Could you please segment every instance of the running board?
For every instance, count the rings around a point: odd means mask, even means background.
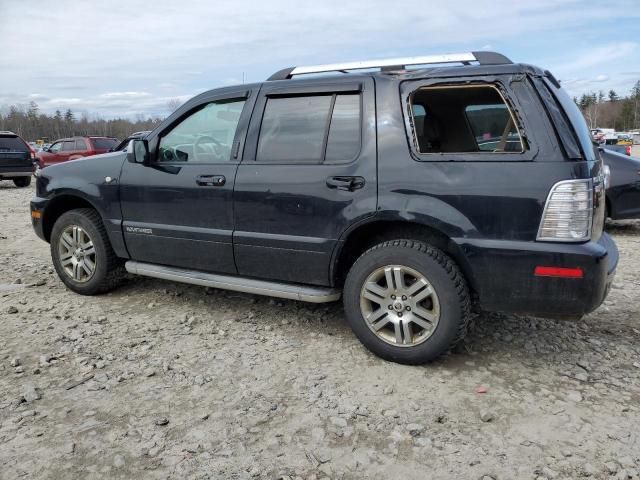
[[[302,301],[313,303],[324,303],[336,301],[340,298],[341,294],[339,290],[327,288],[288,283],[272,282],[250,278],[208,273],[204,272],[133,261],[127,261],[125,267],[128,272],[139,275],[185,283],[221,289]]]

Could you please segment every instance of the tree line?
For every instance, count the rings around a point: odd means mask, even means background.
[[[27,107],[12,105],[0,111],[0,130],[8,130],[18,134],[27,141],[34,141],[41,139],[51,142],[65,137],[91,135],[106,136],[122,139],[137,131],[152,130],[163,120],[159,117],[146,117],[139,115],[133,120],[122,118],[109,119],[91,118],[85,111],[79,114],[69,109],[63,110],[57,110],[51,115],[41,112],[36,102],[31,101]]]
[[[590,128],[613,128],[617,131],[627,131],[640,129],[640,80],[635,83],[629,95],[625,97],[621,97],[612,89],[605,95],[604,91],[584,93],[580,98],[574,97],[574,101],[580,108]]]

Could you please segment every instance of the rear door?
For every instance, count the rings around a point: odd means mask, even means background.
[[[234,216],[235,220],[234,251],[239,274],[269,279],[323,285],[330,285],[329,271],[332,255],[341,235],[350,225],[376,211],[376,149],[374,84],[371,78],[360,78],[352,83],[336,82],[276,82],[263,84],[252,118],[244,158],[238,169],[234,198]]]
[[[170,123],[148,137],[152,159],[148,165],[125,162],[120,180],[124,238],[131,258],[140,261],[204,271],[224,273],[236,273],[232,244],[233,222],[233,188],[247,124],[253,102],[252,92],[245,89],[241,91],[227,91],[224,95],[200,97],[198,101],[185,107],[186,111]]]

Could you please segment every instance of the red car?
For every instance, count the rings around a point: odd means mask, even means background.
[[[56,141],[47,149],[37,153],[37,161],[40,169],[50,165],[89,156],[108,152],[113,148],[118,145],[119,141],[115,138],[94,136],[84,136],[61,139]]]

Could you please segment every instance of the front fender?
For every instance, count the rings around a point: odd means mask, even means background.
[[[91,206],[100,214],[115,252],[118,256],[128,257],[124,243],[121,226],[122,222],[119,192],[119,179],[122,166],[126,158],[126,153],[116,152],[112,153],[79,159],[48,167],[39,172],[36,185],[36,198],[32,200],[32,205],[41,209],[42,221],[45,228],[52,216],[58,216],[63,212],[78,205]]]

